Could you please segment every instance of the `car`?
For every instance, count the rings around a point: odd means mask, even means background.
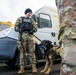
[[[13,65],[17,63],[18,67],[19,65],[19,52],[17,42],[17,38],[16,38],[18,35],[18,33],[14,31],[14,28],[8,28],[0,32],[0,62],[4,62],[8,65]],[[36,55],[37,61],[39,59],[43,59],[43,56],[40,51],[38,44],[36,42]],[[26,57],[27,60],[25,60],[26,62],[26,66],[29,66],[30,64],[29,60],[30,62],[29,58],[29,55],[27,52]],[[6,32],[6,33],[5,34],[5,32]],[[11,36],[11,34],[12,34],[12,35]]]

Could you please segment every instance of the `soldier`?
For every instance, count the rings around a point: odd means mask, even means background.
[[[60,24],[59,39],[60,40],[62,41],[63,45],[63,50],[60,51],[61,56],[62,60],[60,72],[60,75],[76,75],[76,0],[56,0],[56,3],[59,16]]]
[[[18,74],[26,72],[24,70],[24,62],[26,50],[28,48],[29,53],[30,57],[30,59],[32,66],[32,70],[33,74],[35,72],[37,72],[36,66],[36,62],[35,51],[35,42],[34,38],[33,33],[37,32],[37,24],[34,22],[35,21],[30,18],[32,14],[32,10],[29,8],[28,7],[25,11],[25,16],[23,17],[19,17],[16,22],[14,26],[15,31],[18,32],[19,32],[18,43],[17,41],[18,45],[18,48],[20,52],[20,71],[19,69]],[[21,45],[21,40],[23,42]],[[19,37],[23,36],[22,37],[22,38]],[[22,45],[23,43],[23,47]]]

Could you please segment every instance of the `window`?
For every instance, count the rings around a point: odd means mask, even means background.
[[[1,24],[0,27],[0,31],[5,29],[10,27],[8,26],[10,25]]]
[[[51,19],[50,15],[41,13],[40,13],[38,18],[37,16],[38,28],[43,28],[47,27],[51,28],[52,26]]]

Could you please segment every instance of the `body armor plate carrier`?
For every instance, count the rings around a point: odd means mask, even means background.
[[[32,22],[31,18],[20,17],[22,18],[22,22],[19,24],[19,28],[21,28],[23,32],[25,31],[29,31],[33,28],[32,23]]]

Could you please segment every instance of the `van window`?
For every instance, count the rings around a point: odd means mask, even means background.
[[[40,13],[38,18],[37,16],[38,28],[43,28],[47,27],[51,28],[52,26],[51,19],[50,15],[45,14],[41,13]]]
[[[0,31],[5,29],[10,27],[8,26],[10,25],[1,24],[0,27]]]

